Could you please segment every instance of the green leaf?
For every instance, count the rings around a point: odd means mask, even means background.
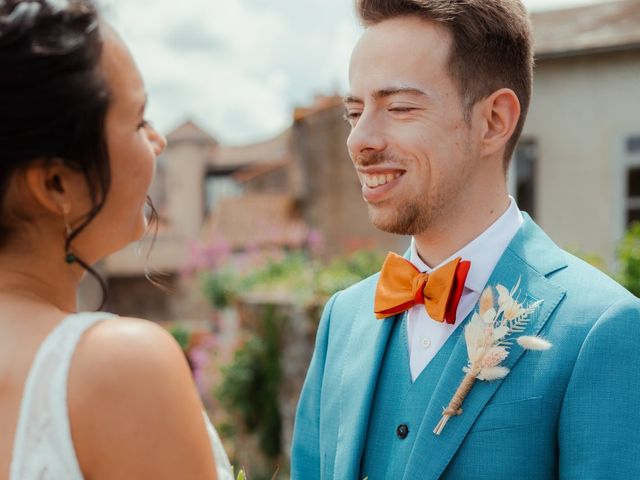
[[[640,223],[634,222],[630,227],[620,243],[618,249],[618,258],[621,269],[619,279],[620,283],[636,296],[640,296]]]
[[[169,331],[179,345],[183,351],[186,351],[189,345],[191,334],[187,329],[180,327],[173,327],[169,329]]]

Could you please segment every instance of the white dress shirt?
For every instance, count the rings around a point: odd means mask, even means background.
[[[455,258],[460,257],[471,262],[470,268],[456,314],[456,321],[453,325],[431,319],[422,304],[413,307],[407,311],[407,328],[411,375],[412,381],[416,379],[435,356],[450,336],[474,308],[497,263],[524,220],[514,200],[511,196],[510,206],[490,227],[468,244],[446,260],[441,265],[445,264]],[[430,272],[439,267],[431,268],[424,263],[418,254],[414,239],[412,239],[410,261],[422,272]]]

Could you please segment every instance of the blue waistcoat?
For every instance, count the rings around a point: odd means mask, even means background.
[[[393,478],[393,472],[402,472],[413,450],[417,433],[434,390],[438,383],[440,375],[447,362],[461,329],[456,330],[414,382],[411,381],[406,320],[406,314],[386,321],[395,321],[386,349],[376,388],[372,405],[366,443],[361,462],[361,478],[368,477],[368,480],[382,480]]]

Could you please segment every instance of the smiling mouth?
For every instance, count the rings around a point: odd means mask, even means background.
[[[404,172],[393,172],[395,173],[377,174],[373,174],[359,173],[361,183],[369,188],[374,189],[380,187],[389,183],[398,178],[404,174]]]

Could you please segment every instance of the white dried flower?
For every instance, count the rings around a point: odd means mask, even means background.
[[[519,336],[517,339],[517,343],[525,349],[530,350],[542,351],[550,349],[553,346],[550,342],[542,338],[535,336]]]
[[[492,381],[501,379],[509,375],[510,369],[499,365],[507,358],[512,339],[511,335],[524,333],[531,315],[541,303],[540,300],[527,307],[513,298],[520,285],[520,279],[510,292],[502,285],[496,285],[498,307],[490,305],[495,298],[489,286],[481,295],[479,312],[474,313],[464,332],[469,362],[463,369],[465,375],[434,430],[434,434],[440,435],[450,418],[462,413],[461,406],[476,380]],[[552,346],[548,341],[534,336],[521,336],[516,339],[523,348],[533,350],[546,350]]]
[[[480,315],[484,317],[484,315],[488,310],[493,308],[494,300],[493,292],[490,286],[484,289],[481,295],[479,303],[479,307]]]
[[[475,313],[467,326],[466,326],[464,331],[466,344],[468,353],[472,362],[476,360],[477,351],[482,342],[484,330],[484,325],[478,313]]]
[[[482,318],[485,324],[493,324],[495,320],[495,318],[497,314],[496,310],[493,308],[489,308],[482,316]]]
[[[497,289],[499,295],[498,298],[498,305],[502,308],[506,304],[513,301],[512,297],[509,291],[502,285],[497,283],[496,287],[496,291]]]
[[[522,305],[514,301],[505,306],[504,311],[504,316],[507,321],[510,321],[520,317],[527,313],[527,309],[522,307]]]
[[[497,380],[501,379],[507,376],[510,371],[508,368],[504,367],[497,366],[495,367],[483,368],[477,378],[480,380],[490,381]]]
[[[503,325],[503,326],[498,327],[493,330],[492,341],[494,343],[498,342],[500,340],[504,337],[509,333],[509,329],[508,327]]]

